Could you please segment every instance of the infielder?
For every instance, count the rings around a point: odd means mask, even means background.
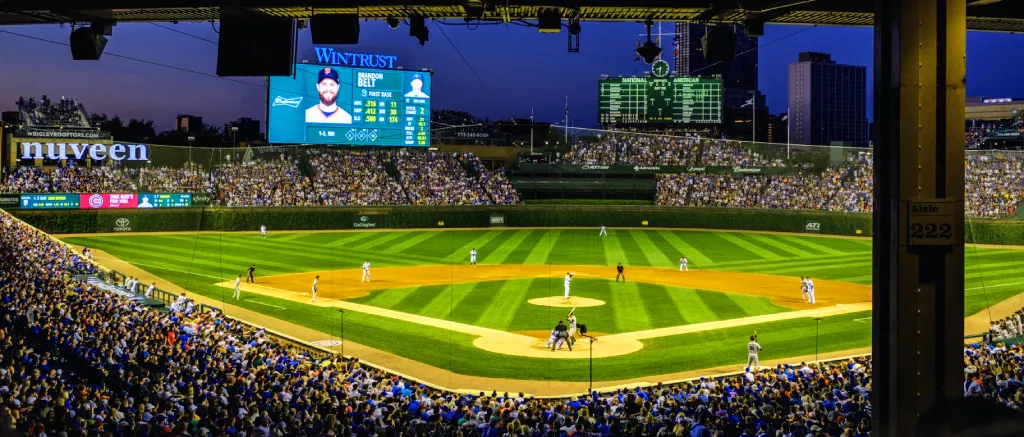
[[[370,264],[368,260],[366,260],[363,265],[362,268],[363,270],[361,283],[370,282]]]
[[[686,272],[688,272],[688,261],[686,257],[682,257],[680,260],[680,264],[679,271]]]
[[[319,275],[317,275],[314,280],[311,287],[312,301],[314,304],[316,301],[316,296],[318,289],[318,287]]]
[[[241,280],[241,275],[238,275],[234,283],[234,289],[233,298],[235,299],[239,299],[240,297],[240,292],[239,287]]]
[[[262,238],[265,239],[267,234],[267,229],[265,225],[261,225],[260,229]]]
[[[477,252],[474,247],[470,252],[470,262],[471,266],[476,266]]]
[[[807,285],[808,303],[812,304],[816,303],[815,299],[815,295],[814,284],[810,277],[807,277]]]
[[[759,362],[758,358],[758,354],[763,348],[757,343],[756,339],[756,335],[752,335],[754,336],[750,336],[750,341],[748,344],[748,366],[755,371],[758,369]]]
[[[606,226],[602,225],[600,228],[599,236],[607,236]]]
[[[569,299],[570,289],[570,283],[574,274],[567,272],[564,279],[564,299]]]
[[[807,290],[807,281],[806,277],[801,276],[801,300],[804,301],[806,300]]]

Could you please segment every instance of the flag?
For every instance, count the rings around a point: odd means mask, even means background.
[[[740,107],[744,107],[755,104],[754,103],[754,99],[753,97],[749,99],[745,101],[745,103]]]
[[[788,120],[788,114],[787,114],[783,116],[781,120],[784,121]]]

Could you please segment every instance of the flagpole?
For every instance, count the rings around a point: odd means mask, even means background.
[[[534,123],[534,110],[535,109],[531,108],[531,122],[530,131],[531,135],[530,136],[530,148],[531,156],[534,150]]]
[[[752,102],[752,126],[753,130],[752,135],[752,142],[757,142],[756,135],[756,106],[757,90],[754,91]]]
[[[565,119],[564,123],[565,131],[565,144],[568,145],[568,126],[569,122],[568,109],[568,96],[566,96],[565,103]]]
[[[787,160],[791,159],[790,158],[791,144],[791,132],[790,134],[791,117],[790,108],[787,107],[787,113],[786,117],[787,125]]]

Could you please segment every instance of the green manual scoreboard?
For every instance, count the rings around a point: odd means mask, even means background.
[[[722,123],[723,84],[721,79],[694,77],[620,77],[599,79],[599,99],[598,106],[599,122],[607,124],[620,123],[671,123],[694,124],[717,124]]]

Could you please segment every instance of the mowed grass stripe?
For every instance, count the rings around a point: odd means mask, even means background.
[[[523,264],[546,264],[555,243],[560,235],[561,231],[557,230],[546,230],[541,237],[531,249],[529,253],[523,261]]]
[[[694,247],[697,247],[706,256],[715,261],[747,261],[754,260],[763,261],[764,259],[755,254],[725,240],[712,232],[685,232],[685,241]]]
[[[410,294],[417,292],[420,287],[413,287],[409,288],[405,288],[381,290],[375,290],[368,296],[355,299],[351,299],[351,301],[368,305],[389,309],[393,309]]]
[[[792,244],[787,244],[779,240],[772,235],[755,234],[744,234],[745,237],[776,249],[776,252],[780,252],[791,257],[811,257],[819,254],[819,252],[794,247]]]
[[[648,303],[644,306],[646,313],[646,317],[650,322],[653,327],[659,327],[675,326],[679,324],[679,319],[681,315],[678,309],[674,304],[667,287],[659,284],[638,284],[642,297]],[[614,289],[611,293],[615,293]]]
[[[663,238],[667,242],[678,250],[678,254],[672,258],[686,256],[693,266],[697,266],[706,268],[716,263],[713,260],[691,245],[686,242],[677,233],[670,231],[656,231],[656,234]]]
[[[777,254],[745,239],[733,233],[716,233],[717,236],[762,258],[770,260],[776,260],[783,259],[783,256]]]
[[[339,238],[326,244],[326,246],[336,247],[337,246],[344,246],[354,244],[357,242],[371,238],[377,238],[385,233],[380,232],[355,232],[351,233],[341,233],[335,234],[340,236]]]
[[[503,234],[503,231],[486,231],[481,233],[471,240],[456,249],[446,257],[449,262],[457,264],[464,263],[468,264],[470,259],[470,251],[475,248],[478,250],[478,263],[481,258],[480,254],[483,247]]]
[[[652,266],[651,262],[643,248],[641,248],[630,232],[617,232],[611,237],[605,237],[608,238],[618,238],[623,249],[626,254],[628,260],[623,264],[633,266]]]
[[[308,267],[316,267],[322,269],[339,269],[361,264],[363,260],[368,259],[383,266],[404,265],[416,265],[420,263],[413,261],[407,261],[388,256],[386,254],[347,250],[339,248],[335,249],[325,249],[319,246],[302,243],[295,241],[282,243],[269,241],[260,241],[255,243],[242,241],[233,238],[222,241],[210,241],[210,252],[202,251],[216,256],[222,247],[226,249],[239,249],[229,253],[250,255],[255,258],[265,255],[276,261],[282,258],[281,253],[294,253],[301,251],[303,256],[293,258],[303,263],[296,265],[297,271],[309,271]],[[310,260],[317,260],[322,262],[312,264],[306,263]],[[182,238],[175,236],[165,236],[171,239]],[[267,258],[262,257],[262,262],[267,263]]]
[[[359,266],[365,259],[369,259],[375,264],[380,264],[380,266],[438,264],[438,259],[413,255],[407,253],[393,254],[386,251],[360,250],[346,247],[324,246],[298,242],[280,243],[268,241],[258,243],[278,248],[284,253],[289,253],[300,251],[304,254],[310,253],[339,258],[338,268],[352,268],[351,264],[356,261]]]
[[[478,314],[472,324],[479,326],[489,324],[496,329],[508,330],[521,306],[528,305],[527,296],[530,291],[538,288],[543,278],[523,281],[503,281],[494,296],[486,301],[486,306]]]
[[[427,306],[434,300],[446,295],[447,291],[450,287],[448,283],[447,284],[433,285],[417,287],[413,292],[409,293],[392,307],[391,309],[412,314],[417,314],[419,310]]]
[[[605,261],[605,255],[603,251],[603,246],[600,242],[601,237],[590,231],[572,230],[563,230],[556,240],[548,258],[547,264],[554,265],[572,265],[576,264],[593,265],[602,265]]]
[[[99,241],[91,246],[105,251],[121,258],[120,254],[124,253],[136,255],[128,259],[142,259],[148,262],[163,265],[185,271],[196,271],[198,266],[200,271],[214,273],[223,270],[230,272],[248,267],[251,263],[256,263],[258,267],[257,273],[267,272],[271,273],[300,271],[298,265],[275,262],[257,255],[246,258],[235,256],[230,254],[210,253],[199,250],[168,244],[153,246],[147,244],[127,241],[118,241],[117,244],[105,247]],[[160,240],[174,238],[169,236],[161,236]],[[266,266],[271,266],[263,271]]]
[[[615,265],[621,262],[621,263],[625,264],[629,262],[629,260],[621,244],[620,240],[616,237],[602,237],[601,240],[605,256],[605,265]]]
[[[668,258],[669,264],[664,267],[674,268],[678,268],[679,263],[682,256],[682,251],[678,248],[673,246],[664,236],[661,232],[653,231],[655,232],[648,232],[647,235],[652,243]]]
[[[644,231],[639,231],[631,230],[630,234],[637,243],[639,247],[643,248],[646,255],[652,266],[668,268],[674,265],[674,262],[668,254],[664,252],[648,237],[648,233]]]
[[[612,298],[610,303],[614,316],[613,320],[617,332],[626,332],[652,329],[652,324],[647,315],[646,303],[642,297],[639,288],[639,283],[631,282],[615,284],[604,281],[588,281],[587,289],[603,288],[608,289],[610,284],[615,286],[614,292],[607,293]],[[580,294],[586,294],[581,289]]]
[[[810,238],[804,238],[785,235],[778,235],[779,238],[783,240],[808,249],[814,250],[829,255],[846,255],[848,252],[832,248],[814,241]]]
[[[704,301],[707,307],[711,309],[717,320],[722,320],[744,317],[750,314],[746,310],[732,299],[730,294],[724,293],[701,290],[697,290],[696,293],[699,298]]]
[[[691,289],[673,288],[667,291],[670,300],[680,315],[681,324],[689,324],[702,323],[716,320],[712,310],[704,300],[699,297],[695,290]]]
[[[503,299],[499,294],[507,282],[526,282],[524,281],[488,281],[474,284],[463,293],[455,294],[449,315],[450,319],[461,323],[476,324],[481,313],[488,308],[492,300]],[[496,329],[505,329],[505,327],[493,325],[494,321],[485,318],[477,325]]]
[[[500,244],[491,251],[481,254],[480,262],[488,264],[516,264],[521,262],[525,258],[533,244],[525,242],[530,236],[535,234],[539,237],[543,231],[527,230],[516,230],[510,237],[499,242]],[[521,259],[513,259],[513,255],[522,255]]]
[[[353,249],[357,250],[390,252],[395,243],[392,243],[393,241],[408,237],[408,232],[393,232],[389,233],[384,233],[384,236],[368,241],[362,242],[353,246]]]
[[[387,250],[390,253],[400,254],[412,247],[430,238],[436,234],[436,232],[410,232],[405,234],[404,238],[400,241],[390,246]]]
[[[497,251],[510,239],[519,233],[521,231],[511,230],[506,230],[495,233],[494,237],[492,238],[484,244],[477,246],[478,254],[478,264],[484,264],[484,259],[486,259],[486,254],[491,254]],[[468,261],[468,251],[465,259]]]
[[[809,263],[828,263],[854,261],[858,261],[871,258],[871,253],[857,253],[840,256],[828,256],[820,255],[807,258],[792,258],[781,260],[754,260],[716,263],[714,268],[717,269],[727,270],[737,268],[744,268],[754,270],[761,268],[790,264],[794,264],[805,265]]]

